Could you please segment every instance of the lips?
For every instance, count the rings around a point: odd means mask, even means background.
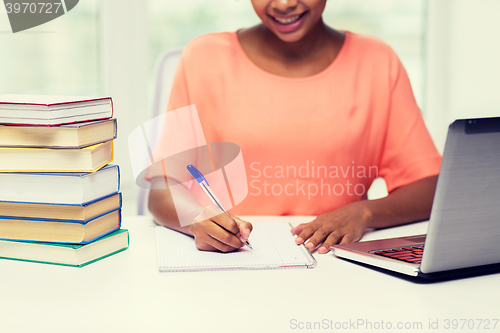
[[[307,11],[302,13],[294,15],[281,16],[273,15],[269,15],[277,29],[283,32],[292,32],[298,29],[301,25],[304,20],[304,18],[308,12]]]

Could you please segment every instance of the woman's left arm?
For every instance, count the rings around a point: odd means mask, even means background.
[[[310,250],[314,250],[320,243],[324,244],[318,249],[318,253],[323,254],[328,252],[332,246],[338,243],[347,243],[359,240],[363,234],[365,228],[382,228],[429,219],[438,176],[431,176],[398,188],[394,190],[386,197],[374,200],[364,200],[352,203],[332,212],[321,215],[311,222],[301,224],[291,230],[293,234],[298,235],[295,243],[300,244],[306,242],[305,246]]]

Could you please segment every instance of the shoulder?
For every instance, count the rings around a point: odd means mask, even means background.
[[[379,80],[386,78],[392,82],[396,80],[398,76],[405,71],[403,66],[397,54],[390,45],[376,37],[348,32],[349,38],[348,52],[351,65],[367,73],[371,73],[373,78]]]
[[[366,35],[349,32],[346,33],[349,35],[351,49],[352,48],[363,51],[368,51],[372,54],[386,56],[391,55],[395,55],[395,51],[385,42],[377,37]]]
[[[217,33],[212,33],[203,35],[196,38],[186,45],[183,51],[182,57],[184,61],[190,63],[192,62],[197,63],[201,62],[203,63],[217,61],[224,61],[225,58],[234,54],[238,46],[238,42],[236,32],[221,32]]]
[[[392,64],[399,63],[399,59],[395,51],[387,43],[376,37],[360,34],[349,32],[346,33],[349,35],[349,47],[350,51],[355,53],[357,57],[361,58],[365,61],[367,60],[371,60],[379,64]]]

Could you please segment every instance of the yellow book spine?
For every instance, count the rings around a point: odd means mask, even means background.
[[[113,141],[110,141],[111,147],[111,155],[109,160],[103,163],[95,169],[87,169],[65,170],[47,170],[43,169],[43,170],[38,169],[28,170],[0,170],[0,173],[66,173],[64,172],[72,173],[76,173],[81,172],[90,173],[99,170],[106,165],[110,163],[114,160],[114,146]],[[83,148],[75,149],[68,149],[62,148],[58,149],[48,148],[0,148],[0,150],[6,149],[27,150],[95,150],[98,146],[106,144],[108,142],[103,142],[105,143],[100,143],[95,145]]]

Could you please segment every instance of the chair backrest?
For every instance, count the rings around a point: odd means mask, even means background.
[[[154,71],[154,93],[152,106],[149,119],[151,119],[166,111],[173,82],[174,75],[182,53],[182,48],[164,51],[157,59]],[[147,203],[149,190],[144,188],[140,188],[138,200],[138,215],[144,215],[147,211]],[[148,128],[148,135],[155,144],[160,134],[162,124],[158,123],[155,127]]]

